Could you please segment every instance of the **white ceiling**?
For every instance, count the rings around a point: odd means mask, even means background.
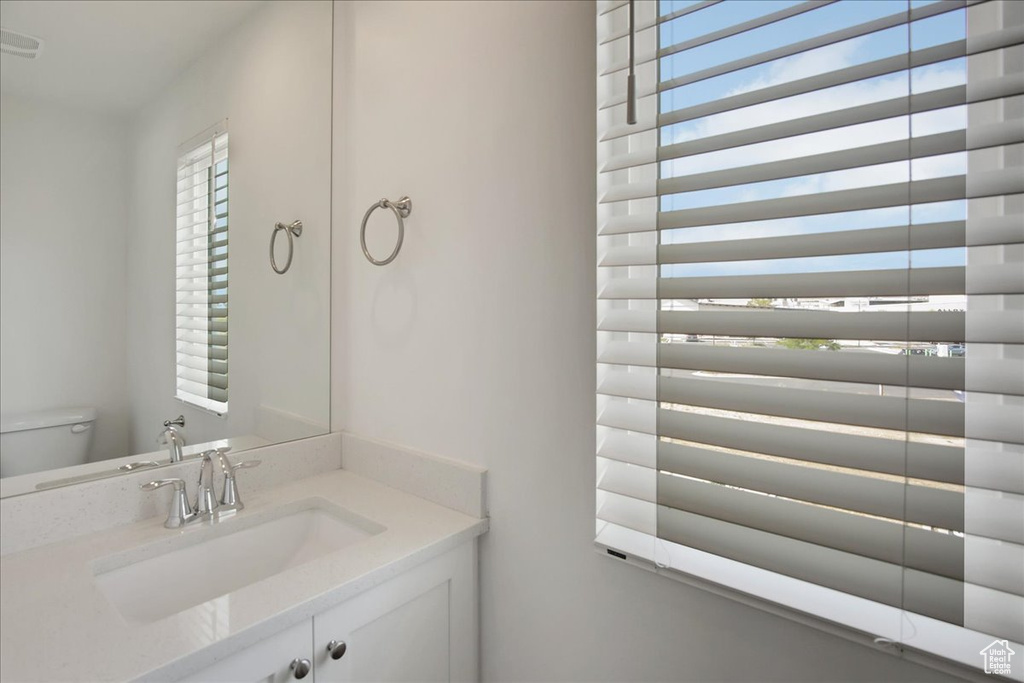
[[[29,34],[45,41],[40,57],[33,60],[6,54],[0,55],[0,91],[54,101],[69,106],[125,114],[150,100],[208,48],[216,35],[229,30],[261,4],[261,0],[0,0],[0,25],[8,29]]]

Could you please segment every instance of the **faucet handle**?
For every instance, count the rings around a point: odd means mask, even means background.
[[[179,528],[183,526],[195,516],[187,498],[184,479],[176,478],[171,478],[151,481],[140,485],[141,490],[151,491],[169,485],[174,487],[171,503],[168,513],[167,519],[163,525],[167,528]]]
[[[232,467],[230,460],[225,456],[233,449],[229,446],[207,450],[203,453],[204,457],[208,455],[211,459],[216,459],[219,463],[223,474],[229,477]]]
[[[148,491],[157,489],[164,486],[173,485],[176,491],[184,489],[185,484],[184,480],[177,478],[169,478],[167,479],[163,479],[151,481],[140,485],[140,489]]]
[[[231,466],[231,476],[233,476],[234,471],[240,469],[252,468],[260,465],[262,460],[251,460],[249,461],[240,462]]]
[[[229,469],[225,471],[224,486],[220,502],[222,506],[229,509],[240,510],[245,508],[239,496],[235,474],[236,470],[255,467],[261,464],[261,460],[250,460],[231,465]]]
[[[159,463],[154,461],[138,461],[119,466],[117,470],[127,472],[137,469],[148,467],[154,467],[159,466]]]

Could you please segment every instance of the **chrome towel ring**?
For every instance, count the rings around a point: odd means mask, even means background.
[[[296,238],[301,236],[303,225],[301,220],[297,220],[288,225],[279,222],[275,225],[270,243],[270,260],[273,270],[279,274],[285,274],[289,269],[293,259],[294,245],[293,236]],[[275,258],[275,243],[277,235],[280,231],[284,231],[288,239],[288,255],[287,260],[283,268],[278,268]]]
[[[400,251],[404,238],[404,223],[403,219],[409,216],[411,212],[411,199],[407,196],[403,196],[396,203],[384,198],[374,204],[366,211],[362,221],[360,238],[362,250],[367,259],[374,265],[383,266],[392,262]],[[397,242],[391,254],[385,260],[377,260],[370,254],[366,244],[366,232],[367,222],[372,212],[378,208],[390,208],[397,220],[399,229]]]

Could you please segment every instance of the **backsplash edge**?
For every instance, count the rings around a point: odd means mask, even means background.
[[[475,465],[418,451],[412,449],[346,432],[340,432],[342,439],[342,468],[475,518],[488,517],[486,500],[487,470]]]

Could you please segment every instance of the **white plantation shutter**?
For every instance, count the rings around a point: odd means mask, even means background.
[[[228,139],[226,121],[183,144],[179,151],[177,178],[176,278],[176,397],[188,403],[224,415],[228,407]]]
[[[1021,645],[1024,628],[1024,3],[943,1],[636,1],[637,124],[625,123],[629,3],[598,2],[598,442],[597,544],[618,557],[767,600],[911,648],[981,667],[980,649],[997,637]]]

